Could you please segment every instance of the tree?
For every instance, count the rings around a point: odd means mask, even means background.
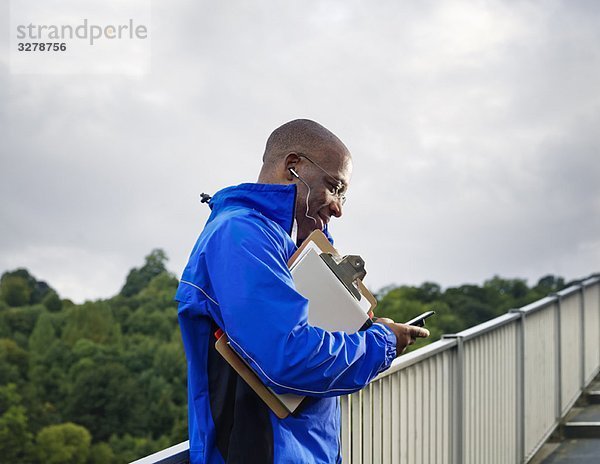
[[[44,357],[52,343],[57,339],[56,329],[53,322],[54,316],[48,313],[44,313],[37,319],[36,323],[29,339],[29,350],[32,357]]]
[[[21,268],[14,271],[5,272],[0,280],[0,287],[3,300],[7,302],[10,306],[21,306],[29,304],[35,304],[40,303],[49,292],[53,291],[45,282],[36,280],[26,269]]]
[[[160,345],[155,354],[152,371],[166,379],[177,389],[172,398],[177,404],[184,405],[186,397],[185,393],[187,365],[183,348],[181,341]],[[182,401],[177,401],[178,398]]]
[[[145,257],[145,264],[140,268],[133,268],[129,273],[127,277],[126,282],[120,293],[122,296],[131,296],[135,295],[148,285],[153,278],[166,271],[165,263],[168,259],[165,252],[160,249],[154,249],[149,255]]]
[[[0,384],[10,383],[23,384],[26,380],[28,365],[28,355],[27,351],[19,347],[15,341],[3,338],[5,339],[0,339]]]
[[[111,464],[115,462],[115,455],[111,447],[106,442],[103,442],[92,445],[91,450],[89,461],[88,460],[89,464]]]
[[[132,314],[128,319],[124,328],[129,333],[139,333],[153,336],[155,338],[160,338],[161,340],[168,341],[171,335],[172,321],[166,314],[156,311],[145,311],[142,307]]]
[[[57,293],[53,289],[46,294],[47,295],[43,298],[42,303],[49,311],[53,312],[57,312],[62,309],[63,303]]]
[[[0,387],[0,455],[3,462],[27,462],[31,452],[32,440],[32,435],[29,431],[28,426],[28,421],[26,413],[26,408],[21,405],[22,401],[15,384],[10,384]]]
[[[73,352],[57,335],[64,318],[62,314],[44,313],[39,317],[35,327],[29,339],[29,356],[30,360],[28,376],[30,386],[34,392],[31,396],[33,404],[30,404],[31,418],[31,425],[33,430],[62,421],[60,405],[67,401],[67,371],[73,361],[74,356]]]
[[[547,275],[541,278],[536,285],[532,290],[534,299],[535,300],[539,299],[551,293],[557,292],[561,290],[566,287],[564,278],[552,275]]]
[[[428,310],[424,303],[418,299],[419,293],[417,288],[406,286],[402,286],[389,291],[381,300],[375,310],[377,316],[388,317],[396,321],[401,322],[407,321]]]
[[[173,300],[179,283],[177,278],[172,274],[168,272],[162,272],[162,273],[153,278],[148,284],[138,295],[138,299],[144,302],[151,301],[158,305],[161,308],[176,307],[174,300]]]
[[[110,306],[103,302],[87,302],[82,305],[72,308],[66,317],[66,322],[62,337],[66,344],[72,346],[80,339],[85,338],[101,344],[118,344],[121,340],[121,330],[119,325],[114,319]]]
[[[79,365],[73,367],[74,377],[71,382],[71,389],[68,402],[65,406],[65,416],[70,420],[75,420],[88,428],[96,440],[106,440],[114,433],[122,433],[128,430],[130,424],[133,419],[131,412],[135,406],[139,396],[136,390],[134,379],[123,365],[117,362],[97,363],[88,358],[81,360]]]
[[[109,443],[114,452],[117,457],[118,462],[130,462],[141,458],[172,445],[166,435],[157,440],[153,440],[143,437],[134,437],[129,434],[126,434],[121,436],[114,435],[110,438]]]
[[[15,308],[10,308],[0,313],[0,333],[6,330],[9,334],[3,333],[3,335],[11,338],[17,342],[21,347],[26,347],[28,343],[28,338],[33,330],[39,316],[48,310],[43,305],[38,304],[31,306],[26,306]]]
[[[3,300],[10,306],[15,307],[27,305],[30,300],[32,291],[27,282],[23,277],[10,275],[5,274],[0,283],[0,293]]]
[[[37,434],[36,443],[36,450],[40,461],[47,464],[86,464],[90,450],[91,438],[90,432],[84,427],[73,423],[65,423],[45,427]]]

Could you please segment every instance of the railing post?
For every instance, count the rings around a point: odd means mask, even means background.
[[[456,334],[446,334],[441,338],[446,339],[457,339],[457,346],[456,344],[457,351],[456,362],[453,374],[452,384],[454,401],[452,403],[451,415],[452,421],[452,434],[451,438],[452,448],[452,463],[457,464],[462,464],[464,461],[464,408],[465,401],[464,388],[464,358],[463,337]]]
[[[351,462],[352,457],[351,450],[351,410],[350,412],[351,404],[350,395],[345,395],[340,398],[339,403],[340,411],[341,431],[340,442],[343,462]]]
[[[594,285],[599,287],[598,290],[598,312],[600,315],[600,280],[594,283]],[[600,278],[600,274],[592,274],[589,278],[598,277]],[[598,332],[600,335],[600,316],[598,317],[599,325],[599,332]],[[600,342],[599,345],[599,360],[600,358]],[[600,368],[600,366],[597,366],[597,368]],[[596,373],[598,373],[598,370],[596,370]]]
[[[580,302],[580,391],[582,394],[585,389],[585,351],[586,347],[585,340],[585,317],[584,294],[584,286],[580,284],[579,285],[581,295]]]
[[[561,358],[562,354],[561,343],[561,298],[559,294],[553,294],[556,298],[555,325],[556,345],[556,359],[555,363],[556,383],[556,402],[555,406],[556,412],[555,416],[557,424],[560,423],[562,412],[562,363]]]
[[[518,309],[511,309],[509,313],[517,313],[520,317],[517,324],[516,357],[516,393],[517,397],[516,404],[516,428],[516,463],[525,463],[525,370],[525,313]]]
[[[464,461],[464,448],[465,436],[464,415],[465,405],[464,378],[465,374],[464,369],[464,354],[463,337],[458,336],[457,339],[457,367],[455,384],[456,388],[457,401],[456,405],[457,409],[455,417],[456,423],[456,431],[458,432],[458,436],[455,440],[456,447],[457,447],[455,455],[457,464],[462,464]]]

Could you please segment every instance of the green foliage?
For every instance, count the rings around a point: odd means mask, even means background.
[[[90,458],[88,460],[89,464],[112,464],[115,460],[115,454],[113,450],[108,443],[103,442],[92,445],[90,454]]]
[[[52,289],[44,282],[38,281],[25,269],[18,269],[11,272],[7,272],[3,274],[0,280],[0,298],[10,306],[21,306],[29,304],[36,304],[41,302]]]
[[[186,362],[178,324],[176,303],[172,301],[179,281],[165,269],[166,255],[160,250],[154,250],[147,256],[143,266],[131,270],[121,292],[112,298],[76,305],[62,298],[44,282],[39,282],[24,269],[4,273],[0,282],[0,461],[38,464],[72,462],[91,464],[126,463],[187,439],[187,421]],[[377,315],[404,322],[429,309],[435,310],[437,314],[426,323],[433,337],[414,344],[413,349],[440,338],[443,333],[454,333],[559,290],[565,285],[564,278],[546,275],[531,289],[524,280],[493,277],[481,286],[467,285],[442,290],[438,284],[426,282],[419,286],[388,287],[378,293]]]
[[[79,425],[72,423],[65,423],[63,424],[53,425],[43,428],[37,435],[36,439],[37,447],[37,454],[40,461],[49,464],[85,464],[90,453],[91,435],[87,429]]]
[[[173,300],[178,280],[165,270],[166,255],[161,250],[154,250],[141,268],[131,270],[124,292],[110,299],[75,305],[22,269],[4,273],[0,286],[0,461],[37,463],[76,462],[93,464],[124,463],[187,439],[186,366],[177,320],[176,304]]]
[[[524,306],[564,287],[564,279],[553,276],[544,276],[534,288],[529,288],[524,279],[504,279],[497,276],[484,282],[483,286],[469,285],[448,288],[443,292],[438,284],[427,282],[418,287],[406,286],[388,287],[379,294],[379,303],[375,311],[377,316],[385,316],[400,322],[407,321],[428,310],[434,310],[436,315],[428,319],[426,324],[432,335],[427,339],[418,341],[408,349],[413,350],[437,340],[445,333],[455,333],[476,325],[503,314],[510,309]]]
[[[22,277],[9,275],[2,278],[0,285],[1,298],[10,306],[22,306],[29,303],[31,296],[31,290],[28,285],[26,280]]]
[[[135,437],[129,434],[125,434],[121,436],[113,435],[109,441],[110,446],[114,451],[118,462],[130,462],[172,445],[167,436],[156,440],[146,437]]]
[[[53,312],[57,312],[62,309],[63,303],[60,298],[56,292],[52,290],[52,291],[48,292],[44,298],[43,297],[42,303],[49,311]]]
[[[32,356],[39,358],[43,358],[52,344],[57,340],[57,330],[53,321],[55,317],[48,313],[43,313],[37,320],[33,330],[29,339],[29,350]]]
[[[11,339],[0,339],[0,384],[12,383],[19,384],[24,384],[26,379],[28,366],[28,359],[29,357],[27,351],[19,347],[15,341]]]
[[[139,292],[138,300],[142,302],[152,302],[162,308],[166,308],[171,307],[172,300],[178,286],[178,281],[176,277],[167,271],[164,271],[152,278],[146,287]]]
[[[126,331],[131,334],[136,333],[144,334],[158,338],[164,341],[168,341],[171,333],[171,325],[172,317],[159,311],[147,306],[143,306],[137,311],[132,313],[126,322],[125,327]]]
[[[32,449],[32,435],[29,430],[26,409],[22,404],[21,396],[17,392],[16,384],[9,384],[0,387],[0,452],[3,462],[28,462]]]
[[[68,374],[69,367],[75,362],[75,356],[72,350],[61,340],[51,333],[45,333],[36,326],[32,338],[36,335],[36,338],[30,341],[32,348],[30,352],[30,363],[29,374],[30,384],[34,391],[31,402],[32,422],[36,429],[55,423],[61,419],[64,406],[69,400],[70,381]],[[40,319],[40,326],[44,327],[47,323]]]
[[[45,307],[41,304],[37,304],[32,306],[26,306],[10,308],[0,313],[0,336],[9,337],[16,341],[21,347],[26,348],[28,344],[28,339],[32,332],[39,316],[47,311]]]
[[[159,249],[154,249],[145,259],[145,264],[140,269],[135,268],[130,271],[127,277],[126,282],[120,293],[124,296],[131,296],[135,295],[148,285],[153,278],[166,271],[165,264],[167,257],[164,251]]]
[[[13,406],[3,413],[0,417],[0,454],[5,462],[27,462],[32,449],[31,438],[31,433],[29,432],[26,412],[26,408],[22,406]]]
[[[75,365],[72,371],[69,399],[64,412],[66,418],[77,421],[88,428],[95,438],[99,440],[106,440],[117,430],[128,429],[132,419],[131,414],[132,407],[136,404],[136,383],[124,366],[117,362],[101,364],[86,358]]]
[[[115,322],[110,305],[103,302],[87,302],[82,305],[70,309],[69,313],[62,337],[67,345],[72,346],[79,340],[84,338],[102,344],[118,344],[121,340],[121,330],[119,325]]]

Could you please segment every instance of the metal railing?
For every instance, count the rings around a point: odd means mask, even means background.
[[[554,430],[585,388],[600,370],[600,278],[594,277],[551,296],[454,335],[446,335],[443,339],[395,360],[391,368],[379,376],[366,389],[342,399],[342,440],[345,463],[520,463],[529,461]]]
[[[546,298],[454,335],[445,335],[443,339],[396,359],[388,370],[380,375],[361,391],[341,398],[342,422],[342,451],[345,463],[433,463],[438,464],[527,463],[549,437],[586,387],[600,370],[600,277],[595,276]],[[138,461],[135,464],[177,464],[187,462],[186,442]]]
[[[130,464],[187,464],[189,461],[189,441],[183,442],[133,462]]]

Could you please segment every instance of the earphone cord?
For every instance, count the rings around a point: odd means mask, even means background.
[[[312,219],[316,226],[317,222],[314,217],[308,215],[309,207],[309,199],[311,191],[310,187],[309,186],[300,176],[296,174],[296,176],[300,181],[306,185],[308,192],[306,199],[306,208],[305,217]]]

